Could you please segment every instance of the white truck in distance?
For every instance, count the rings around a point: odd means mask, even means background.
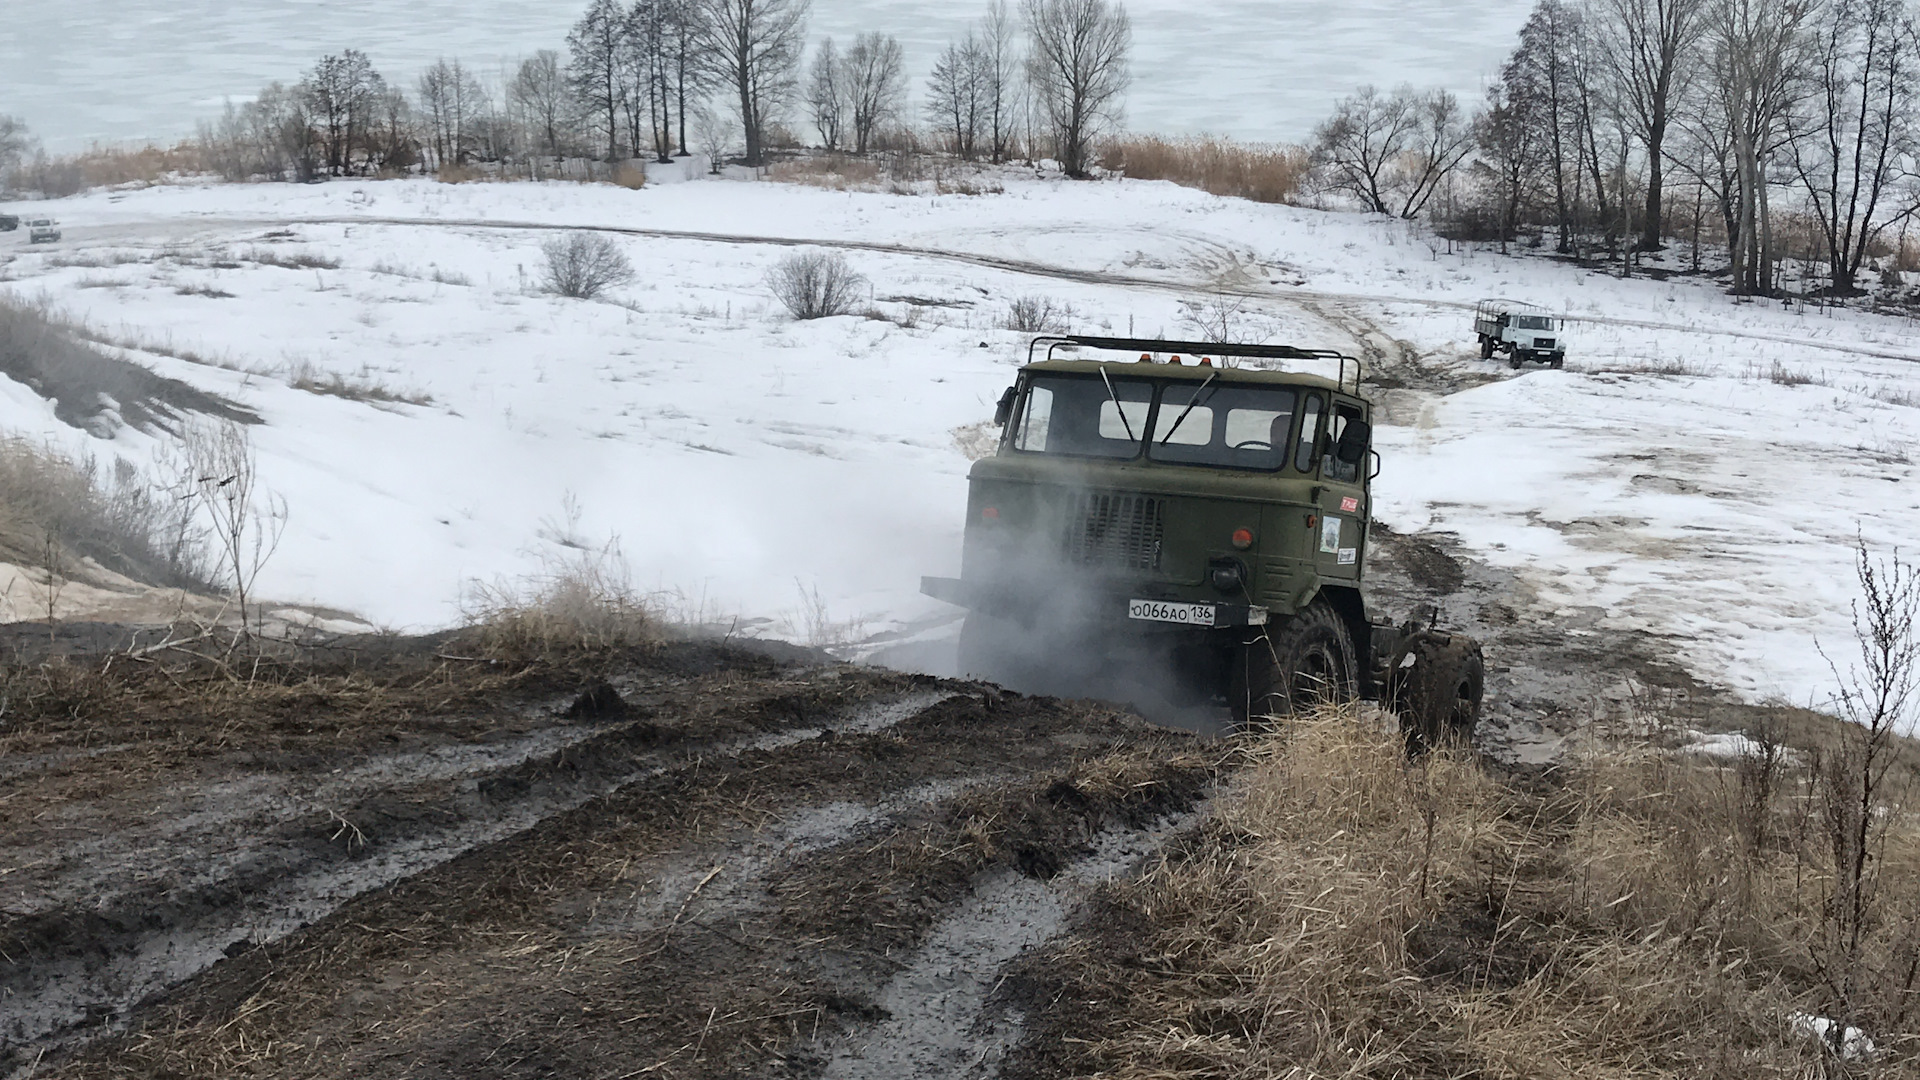
[[[1476,307],[1474,328],[1479,340],[1481,358],[1488,359],[1499,353],[1507,355],[1513,368],[1519,369],[1528,361],[1544,363],[1553,368],[1563,368],[1565,356],[1564,320],[1535,305],[1499,300],[1483,300]]]

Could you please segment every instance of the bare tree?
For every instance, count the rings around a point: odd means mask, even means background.
[[[763,165],[766,126],[793,97],[803,50],[810,0],[706,0],[706,18],[701,30],[706,51],[711,56],[717,78],[731,88],[744,133],[746,165]]]
[[[847,97],[854,153],[865,155],[883,125],[898,118],[905,89],[903,51],[897,39],[875,31],[860,35],[841,59],[842,81]]]
[[[665,61],[669,100],[673,106],[677,123],[678,155],[688,156],[689,115],[712,87],[714,71],[706,44],[707,38],[705,22],[708,16],[708,7],[700,0],[659,0],[664,6],[662,49]]]
[[[529,126],[533,142],[546,156],[557,157],[562,154],[572,120],[572,104],[563,67],[558,53],[552,50],[542,50],[522,62],[508,90],[508,98],[522,114]]]
[[[1579,209],[1580,178],[1586,140],[1580,138],[1575,88],[1581,81],[1575,74],[1583,59],[1576,43],[1581,31],[1580,11],[1565,0],[1540,0],[1521,31],[1519,43],[1500,75],[1507,103],[1531,113],[1545,143],[1545,161],[1551,176],[1558,236],[1556,250],[1564,254],[1574,251],[1574,228]]]
[[[986,112],[984,133],[989,141],[989,156],[996,164],[1006,160],[1024,107],[1020,75],[1024,62],[1017,52],[1017,26],[1004,0],[991,0],[980,34],[982,90]]]
[[[1667,134],[1693,60],[1692,53],[1707,28],[1708,0],[1600,0],[1599,9],[1600,47],[1618,91],[1618,104],[1646,153],[1647,178],[1644,202],[1644,223],[1638,245],[1641,250],[1657,250],[1662,246],[1664,173]]]
[[[476,144],[485,118],[490,111],[490,102],[478,79],[456,59],[441,58],[419,76],[418,96],[428,127],[428,136],[436,168],[466,163]]]
[[[1539,98],[1528,93],[1524,84],[1514,93],[1503,80],[1488,88],[1486,107],[1475,120],[1475,139],[1483,161],[1494,177],[1498,202],[1500,237],[1503,245],[1514,236],[1525,210],[1536,199],[1547,162],[1546,117]]]
[[[1416,125],[1410,88],[1385,97],[1370,85],[1361,87],[1355,95],[1338,103],[1333,116],[1315,128],[1314,149],[1315,163],[1330,171],[1331,186],[1359,200],[1370,212],[1393,214],[1392,172],[1411,141]]]
[[[36,144],[25,122],[11,115],[0,114],[0,186],[4,186],[11,174],[29,154]]]
[[[363,53],[349,49],[340,54],[324,56],[301,82],[300,91],[319,136],[327,169],[331,175],[343,175],[353,167],[353,150],[364,142],[363,137],[386,90],[384,81]]]
[[[1770,294],[1774,288],[1773,268],[1776,261],[1765,164],[1785,139],[1784,122],[1801,89],[1808,59],[1809,26],[1818,0],[1717,0],[1708,28],[1709,72],[1719,115],[1715,119],[1727,128],[1735,181],[1733,228],[1729,234],[1735,292],[1749,295]]]
[[[693,125],[695,143],[703,154],[709,158],[709,173],[716,175],[721,173],[733,129],[727,120],[718,110],[706,105],[696,106]]]
[[[1025,19],[1030,45],[1028,77],[1036,102],[1053,135],[1055,156],[1068,176],[1086,177],[1093,141],[1109,125],[1119,122],[1122,97],[1130,82],[1131,24],[1123,6],[1103,0],[1025,0]]]
[[[613,161],[619,158],[620,111],[623,104],[622,66],[626,32],[626,13],[616,0],[594,0],[587,11],[571,30],[567,41],[570,58],[568,69],[569,82],[597,131],[606,134],[606,160]]]
[[[838,150],[843,136],[847,109],[842,79],[841,58],[831,36],[822,39],[816,51],[808,76],[805,101],[811,121],[820,137],[822,148],[830,152]]]
[[[987,91],[987,53],[970,32],[962,41],[950,43],[937,60],[928,82],[926,108],[927,117],[953,153],[966,160],[973,160],[978,154],[982,126],[991,111]]]
[[[1915,214],[1916,204],[1908,200],[1888,204],[1903,169],[1902,161],[1920,154],[1915,123],[1917,61],[1915,28],[1904,0],[1831,0],[1816,24],[1810,90],[1801,107],[1787,113],[1786,125],[1794,172],[1807,192],[1826,248],[1833,294],[1858,295],[1857,276],[1874,239]]]

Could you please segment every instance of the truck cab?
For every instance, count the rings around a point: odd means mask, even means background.
[[[1311,696],[1379,696],[1383,643],[1390,652],[1398,632],[1369,620],[1362,597],[1375,462],[1371,405],[1360,393],[1360,362],[1339,353],[1282,346],[1243,346],[1085,337],[1039,338],[996,415],[1003,431],[995,454],[973,465],[959,579],[926,578],[922,591],[969,609],[961,640],[961,673],[1058,692],[1043,676],[1068,670],[1092,682],[1151,663],[1168,668],[1190,695],[1228,703],[1238,720],[1293,707]],[[1316,372],[1238,366],[1251,361],[1311,361]]]

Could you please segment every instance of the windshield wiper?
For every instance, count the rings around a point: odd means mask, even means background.
[[[1202,395],[1217,375],[1217,371],[1210,375],[1195,392],[1187,407],[1180,415],[1169,429],[1161,441],[1161,445],[1165,446],[1184,421],[1199,403]]]
[[[1100,372],[1108,392],[1130,440],[1138,441],[1140,437],[1133,433],[1130,424],[1104,365],[1101,365]]]

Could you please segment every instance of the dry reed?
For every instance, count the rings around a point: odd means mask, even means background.
[[[1286,203],[1294,199],[1311,165],[1305,149],[1283,144],[1245,144],[1213,136],[1174,138],[1140,135],[1114,139],[1103,148],[1100,164],[1108,170],[1139,180],[1164,180],[1223,196],[1238,197],[1265,203]]]

